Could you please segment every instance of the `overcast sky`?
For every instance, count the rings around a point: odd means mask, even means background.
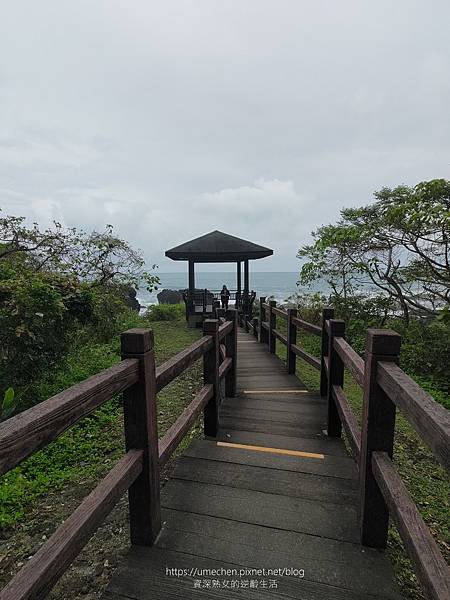
[[[5,213],[23,215],[44,225],[55,219],[69,226],[100,229],[109,222],[163,272],[187,268],[163,257],[164,250],[215,228],[274,248],[274,257],[254,262],[254,270],[297,271],[296,251],[316,226],[335,220],[341,207],[369,203],[374,189],[440,177],[450,178],[450,1],[297,0],[103,0],[16,0],[2,3],[0,14],[0,205]]]

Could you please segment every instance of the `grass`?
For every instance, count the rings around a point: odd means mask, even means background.
[[[28,511],[46,494],[86,479],[98,479],[107,472],[124,452],[122,412],[120,398],[116,397],[66,432],[44,449],[39,451],[0,479],[0,528],[8,530],[25,520]],[[38,396],[43,400],[112,365],[120,360],[120,340],[118,335],[106,343],[89,343],[85,336],[79,336],[64,363],[57,372],[48,374],[38,385]],[[136,314],[128,314],[123,324],[123,330],[132,327],[150,326],[154,330],[156,359],[158,364],[185,348],[199,337],[199,330],[188,329],[184,321],[150,322],[147,317],[140,317]],[[200,371],[197,363],[158,394],[158,416],[159,436],[163,435],[189,402],[201,383]],[[184,442],[183,448],[196,433],[195,426]]]
[[[450,557],[450,483],[446,472],[437,462],[433,454],[421,441],[417,434],[399,411],[397,415],[394,448],[394,462],[412,498],[436,540],[444,557],[449,561]],[[411,600],[425,600],[411,562],[408,558],[399,534],[395,526],[390,526],[387,552],[393,565],[398,583],[405,597]],[[350,405],[360,424],[362,409],[362,391],[349,372],[345,372],[344,390]],[[297,375],[309,390],[319,391],[320,379],[319,372],[303,361],[297,358]],[[304,333],[297,343],[312,354],[319,355],[319,339]],[[277,355],[285,361],[286,351],[285,346],[277,342]]]

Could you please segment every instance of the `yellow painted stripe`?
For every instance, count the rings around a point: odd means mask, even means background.
[[[297,389],[287,389],[285,390],[243,390],[244,395],[245,394],[307,394],[311,393],[307,390]]]
[[[256,446],[243,444],[224,442],[217,441],[217,446],[226,447],[249,450],[261,452],[271,453],[309,458],[324,459],[324,455],[319,453],[314,453],[284,449]]]

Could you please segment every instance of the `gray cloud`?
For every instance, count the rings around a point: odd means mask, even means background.
[[[153,2],[115,0],[70,2],[45,0],[35,3],[18,0],[3,7],[0,34],[0,205],[5,212],[21,214],[45,224],[54,219],[87,229],[112,223],[120,234],[142,249],[150,263],[159,263],[161,271],[184,268],[163,258],[164,249],[215,228],[274,247],[275,256],[254,266],[266,270],[297,270],[296,249],[316,226],[334,219],[342,206],[364,204],[379,187],[450,175],[450,43],[448,33],[450,3],[443,1],[400,0],[396,2],[264,0],[254,1],[185,0]]]

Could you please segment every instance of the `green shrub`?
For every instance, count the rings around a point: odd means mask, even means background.
[[[149,321],[171,321],[180,320],[185,318],[185,304],[156,304],[150,306],[147,310],[145,316]]]

